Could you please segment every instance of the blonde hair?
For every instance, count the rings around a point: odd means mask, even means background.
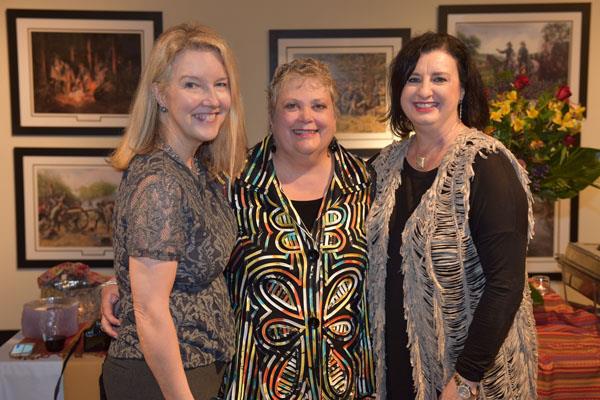
[[[155,148],[159,137],[158,103],[153,92],[153,85],[164,86],[170,78],[173,63],[177,55],[186,50],[204,50],[213,51],[221,60],[228,76],[231,99],[230,110],[220,132],[214,140],[201,146],[204,160],[210,172],[217,176],[224,175],[233,178],[241,171],[246,155],[246,137],[244,121],[244,113],[239,86],[237,67],[231,50],[226,41],[210,28],[194,23],[184,23],[172,27],[164,32],[156,41],[142,75],[131,107],[129,123],[122,139],[110,159],[111,164],[120,171],[127,168],[132,158],[137,154],[147,154]]]
[[[335,82],[327,65],[321,61],[311,58],[299,58],[278,66],[276,69],[268,89],[268,110],[270,121],[272,121],[275,113],[276,105],[280,90],[288,80],[294,77],[307,78],[313,78],[317,79],[329,90],[336,114],[337,116],[337,107],[336,107],[338,96],[337,90]]]

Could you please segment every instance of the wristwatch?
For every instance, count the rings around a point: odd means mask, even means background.
[[[469,399],[476,398],[477,394],[477,389],[472,389],[467,383],[463,381],[461,377],[456,373],[453,377],[457,387],[457,391],[460,398],[463,399],[467,400]]]

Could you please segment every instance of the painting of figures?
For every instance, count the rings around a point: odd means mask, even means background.
[[[162,12],[58,10],[6,9],[10,82],[12,130],[13,135],[121,135],[128,122],[130,105],[143,67],[148,59],[154,41],[162,31]]]
[[[457,37],[466,43],[476,62],[490,96],[493,97],[496,93],[508,90],[517,75],[521,74],[528,76],[530,84],[524,91],[525,95],[532,98],[537,97],[546,89],[568,84],[569,76],[568,61],[573,41],[573,32],[572,21],[562,22],[513,22],[491,23],[457,23],[455,27]]]
[[[386,126],[382,119],[386,112],[386,80],[387,66],[385,53],[352,53],[308,54],[296,53],[293,58],[308,57],[318,59],[328,65],[335,81],[339,94],[337,105],[339,113],[337,120],[337,132],[381,132],[385,130]]]
[[[112,233],[111,224],[114,205],[114,199],[121,175],[107,166],[81,166],[71,167],[57,166],[47,167],[41,166],[34,169],[37,206],[37,235],[36,246],[41,248],[46,247],[97,247],[112,246]]]
[[[122,172],[113,169],[107,161],[111,149],[41,148],[14,148],[17,209],[18,259],[19,267],[48,267],[63,261],[80,261],[93,266],[111,267],[113,255],[112,242],[112,221],[116,195]]]
[[[140,76],[142,59],[140,35],[115,33],[78,33],[32,32],[33,65],[34,81],[34,112],[39,113],[128,114],[129,106]]]

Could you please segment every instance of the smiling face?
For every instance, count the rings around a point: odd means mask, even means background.
[[[271,123],[272,130],[277,148],[277,157],[285,157],[291,159],[305,158],[317,160],[321,157],[327,157],[328,146],[332,140],[336,129],[336,123],[335,112],[330,89],[324,85],[319,79],[312,77],[304,77],[297,75],[292,75],[283,82],[276,99],[274,114]]]
[[[220,129],[228,114],[231,104],[231,99],[227,74],[221,60],[214,52],[207,50],[185,50],[175,58],[171,68],[171,72],[169,80],[163,88],[155,87],[155,94],[160,105],[166,107],[168,111],[161,114],[161,122],[166,141],[180,154],[195,150],[200,144],[213,140],[218,134]]]
[[[409,77],[401,93],[401,103],[402,109],[417,131],[425,129],[436,129],[440,131],[459,123],[458,105],[464,94],[460,81],[456,60],[444,50],[434,50],[421,55],[412,73]]]

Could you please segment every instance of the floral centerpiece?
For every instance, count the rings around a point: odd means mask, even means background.
[[[490,102],[490,124],[485,132],[501,141],[517,158],[529,173],[532,193],[539,198],[552,201],[576,196],[578,192],[591,185],[600,188],[595,182],[600,175],[600,149],[578,147],[585,107],[569,102],[571,92],[568,86],[561,86],[553,93],[545,92],[536,99],[527,99],[521,92],[530,83],[526,75],[518,75],[512,84],[511,90],[499,93]]]

